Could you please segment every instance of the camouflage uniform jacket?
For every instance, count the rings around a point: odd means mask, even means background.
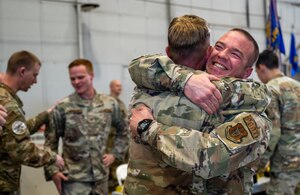
[[[266,164],[269,159],[271,162],[271,172],[297,171],[300,170],[300,101],[300,83],[297,81],[282,74],[275,78],[269,81],[267,84],[271,88],[273,93],[272,100],[270,105],[267,109],[267,114],[273,123],[273,128],[271,132],[270,143],[266,152],[261,158],[262,164]]]
[[[106,180],[108,175],[108,167],[104,166],[102,162],[102,157],[105,153],[106,146],[109,132],[112,124],[117,130],[115,144],[111,153],[116,157],[116,159],[122,160],[124,153],[128,146],[128,140],[127,136],[128,132],[128,126],[124,117],[122,117],[116,100],[109,96],[100,94],[96,94],[94,98],[89,100],[82,99],[77,93],[73,93],[60,102],[53,111],[50,117],[50,126],[45,132],[46,141],[45,142],[45,147],[49,147],[54,151],[58,152],[58,146],[59,138],[62,138],[63,152],[62,156],[63,156],[65,163],[65,170],[63,171],[68,177],[68,181],[84,181],[89,182],[93,181]],[[55,173],[59,171],[55,166],[47,166],[45,169],[46,180],[50,180]]]
[[[116,128],[113,126],[112,126],[110,131],[107,145],[107,152],[111,152],[111,151],[113,148],[115,138],[116,134]],[[124,117],[127,121],[127,109],[124,103],[120,98],[111,96],[112,97],[117,100],[123,119]]]
[[[47,164],[53,164],[56,160],[56,154],[48,150],[39,149],[32,141],[31,143],[30,135],[38,130],[40,126],[48,121],[48,113],[44,112],[40,114],[35,118],[25,121],[24,112],[22,108],[23,104],[17,95],[7,86],[1,83],[0,86],[0,103],[6,108],[8,115],[6,119],[7,121],[0,135],[0,145],[1,143],[0,152],[0,192],[5,192],[16,191],[19,187],[21,168],[21,164],[33,167],[40,167]]]
[[[217,87],[220,89],[224,100],[221,110],[218,115],[208,115],[182,95],[175,93],[139,90],[134,96],[133,103],[145,103],[153,109],[153,113],[157,121],[164,123],[164,125],[154,122],[151,126],[149,133],[143,139],[154,148],[158,149],[163,160],[167,164],[190,173],[192,172],[206,179],[224,174],[246,165],[254,160],[265,151],[269,137],[270,122],[262,113],[269,102],[268,89],[263,85],[250,81],[238,79],[226,78],[220,82],[216,82]],[[159,90],[173,89],[174,92],[179,89],[183,89],[183,85],[178,85],[181,82],[187,80],[188,76],[179,76],[173,81],[169,83],[170,78],[165,76],[162,71],[157,70],[157,64],[164,64],[163,69],[171,64],[170,60],[155,56],[152,58],[148,56],[139,62],[157,77],[160,77],[158,81],[150,79],[151,83],[147,83],[147,76],[143,77],[143,85],[148,85],[148,88]],[[138,181],[137,168],[140,172],[140,175],[151,175],[151,172],[159,173],[154,171],[153,167],[148,168],[143,164],[138,165],[138,161],[134,158],[142,158],[134,154],[138,154],[137,149],[130,146],[130,158],[126,190],[138,191],[138,189],[134,189],[133,182],[140,183],[140,186],[147,186],[145,179]],[[179,177],[172,180],[179,182],[176,184],[170,180],[169,186],[181,184],[188,182],[187,177],[183,174],[181,182]],[[165,72],[176,75],[176,71],[189,74],[189,69],[185,67],[181,67],[183,68]],[[165,186],[159,186],[168,189],[167,180],[170,176],[156,174],[156,178],[162,177],[161,181],[165,182]],[[138,76],[131,72],[134,82],[140,76],[149,74],[141,71]],[[166,169],[167,165],[162,166],[163,162],[159,162],[161,169],[161,173],[170,173]],[[198,130],[198,131],[191,131],[178,127],[168,127],[168,125],[176,125]],[[156,153],[148,146],[144,146],[149,151]],[[169,87],[173,83],[177,83],[176,87]],[[210,134],[199,133],[199,131],[206,132]],[[157,82],[163,85],[154,84]],[[260,116],[255,112],[261,113]],[[224,123],[226,120],[231,122]]]

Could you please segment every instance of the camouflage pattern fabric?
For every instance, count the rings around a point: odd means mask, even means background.
[[[188,172],[192,172],[202,178],[209,179],[237,169],[246,165],[258,158],[266,149],[268,142],[268,131],[270,128],[270,123],[266,117],[249,111],[243,113],[243,106],[241,105],[241,113],[237,114],[237,108],[232,109],[232,112],[236,114],[230,114],[230,107],[227,107],[225,114],[215,115],[207,115],[204,111],[199,109],[196,105],[190,103],[187,98],[173,95],[165,96],[168,92],[153,97],[147,93],[141,92],[133,96],[138,98],[137,103],[145,103],[153,109],[153,113],[157,121],[164,122],[164,125],[154,122],[149,130],[142,140],[161,152],[163,161],[172,166]],[[187,129],[172,126],[172,127],[167,126],[172,124],[181,126],[185,125]],[[208,134],[204,134],[198,131],[190,131],[190,129],[202,130]],[[135,157],[130,152],[130,156],[129,169],[130,167],[131,159]],[[246,102],[245,104],[246,110],[250,109]],[[265,109],[268,101],[266,100]],[[224,123],[226,120],[231,122]],[[174,106],[165,106],[169,104]],[[240,184],[244,182],[241,179]],[[248,89],[256,89],[254,87]]]
[[[104,195],[108,195],[108,190],[107,182],[80,182],[68,181],[64,181],[62,184],[62,194],[65,195]]]
[[[152,195],[161,194],[173,195],[178,194],[189,195],[189,186],[192,182],[192,174],[187,172],[181,171],[171,166],[168,166],[162,159],[158,151],[154,150],[148,145],[139,144],[130,139],[129,155],[128,173],[124,186],[125,194],[134,195],[138,195],[143,194],[147,195],[154,194]]]
[[[259,83],[247,80],[229,78],[225,78],[220,82],[215,83],[221,91],[224,100],[220,112],[216,115],[208,115],[182,95],[178,96],[178,92],[174,93],[138,89],[131,103],[145,103],[152,109],[157,122],[153,122],[150,129],[142,139],[153,147],[159,150],[154,158],[159,159],[164,162],[156,161],[156,170],[152,167],[147,167],[144,159],[147,154],[146,151],[138,152],[142,146],[130,148],[130,157],[128,175],[125,185],[126,192],[130,194],[137,194],[142,189],[149,192],[153,190],[152,186],[160,187],[162,192],[178,194],[182,193],[175,190],[179,188],[186,190],[188,183],[182,187],[178,187],[191,180],[189,174],[193,173],[208,181],[203,180],[204,184],[198,181],[198,193],[209,194],[233,193],[235,188],[240,188],[239,193],[244,195],[245,185],[244,176],[241,169],[238,174],[230,172],[246,165],[253,161],[265,151],[268,143],[270,126],[270,122],[263,113],[270,100],[270,93],[267,87]],[[145,59],[143,56],[139,63],[135,59],[130,66],[129,70],[134,81],[143,76],[142,86],[149,86],[146,88],[155,90],[178,89],[183,85],[178,85],[178,80],[185,81],[188,76],[178,76],[174,81],[168,82],[169,76],[163,75],[164,70],[171,74],[176,75],[176,71],[189,75],[192,70],[185,67],[181,69],[172,69],[173,65],[169,58],[158,56],[149,57]],[[177,170],[177,175],[183,174],[181,178],[177,176],[177,183],[171,180],[167,181],[169,171],[164,172],[169,165],[178,168],[189,173]],[[147,172],[151,171],[157,172],[156,177],[142,178],[141,175],[154,175]],[[136,65],[144,68],[136,76],[137,71],[132,71]],[[177,127],[169,127],[168,125],[184,126],[189,129]],[[240,176],[238,182],[233,183],[235,176]],[[151,78],[147,79],[148,74],[157,75]],[[218,179],[209,179],[221,175]],[[246,179],[251,181],[253,175]],[[147,148],[153,153],[153,148]],[[167,70],[160,69],[168,66]],[[155,87],[153,83],[158,82]],[[189,131],[194,129],[199,131]],[[247,167],[243,169],[252,169]]]
[[[295,191],[296,188],[298,183],[300,182],[300,171],[296,171],[294,172],[272,172],[270,176],[271,176],[269,185],[267,187],[266,191],[268,195],[295,195],[293,194],[299,195],[299,192]]]
[[[0,194],[5,192],[9,193],[18,190],[20,181],[21,164],[33,167],[40,167],[45,165],[54,163],[56,160],[56,154],[48,150],[39,149],[30,139],[30,134],[36,132],[42,124],[48,121],[48,114],[45,112],[30,120],[26,121],[25,119],[24,112],[22,108],[23,104],[17,95],[7,86],[3,84],[0,84],[0,103],[6,108],[8,115],[6,119],[7,121],[1,133],[0,140],[1,145],[0,150]]]
[[[153,55],[148,55],[142,56],[133,60],[129,65],[128,69],[132,80],[136,85],[141,87],[158,91],[171,91],[175,93],[182,93],[186,82],[193,74],[194,70],[188,67],[176,64],[169,58],[160,54]]]
[[[300,173],[300,103],[300,83],[297,81],[282,74],[266,83],[272,90],[272,100],[270,105],[267,109],[267,114],[273,123],[273,128],[271,132],[270,143],[266,152],[261,158],[261,168],[270,160],[271,164],[270,163],[271,178],[272,180],[272,175],[277,175],[282,172],[281,176],[288,175],[296,175],[291,172]],[[274,182],[270,182],[272,188],[276,189],[276,186],[284,184],[277,184],[280,180],[278,179]],[[294,178],[294,179],[299,182],[300,175]],[[281,180],[284,183],[288,182],[286,181]]]
[[[116,137],[114,146],[111,152],[118,160],[123,160],[124,154],[128,147],[128,137],[127,139],[128,126],[124,117],[123,119],[116,100],[108,96],[100,94],[96,94],[94,98],[90,100],[83,100],[77,93],[73,93],[60,102],[53,111],[50,117],[50,127],[45,132],[46,141],[45,142],[45,147],[49,147],[54,151],[58,152],[58,144],[59,138],[62,138],[63,150],[63,157],[65,161],[65,170],[62,170],[65,175],[67,175],[69,181],[93,182],[103,180],[107,181],[108,177],[108,167],[104,166],[102,162],[102,157],[105,153],[108,136],[111,126],[112,125],[116,127]],[[59,171],[55,166],[47,166],[45,169],[46,180],[50,180],[53,174]]]
[[[115,191],[115,190],[118,185],[118,183],[116,175],[116,169],[120,164],[127,163],[128,161],[128,149],[125,153],[125,157],[124,161],[115,160],[115,162],[110,166],[109,173],[109,191]],[[107,145],[107,150],[106,148],[107,153],[110,153],[113,148],[114,143],[116,135],[116,128],[112,126],[110,131],[108,140]],[[120,98],[116,98],[114,97],[117,101],[123,117],[127,119],[127,108],[123,102]],[[128,131],[128,140],[129,138],[130,133]]]

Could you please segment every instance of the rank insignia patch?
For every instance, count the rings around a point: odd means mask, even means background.
[[[226,138],[231,141],[235,143],[241,143],[243,140],[243,138],[248,136],[248,132],[246,131],[241,123],[236,124],[238,125],[232,126],[231,125],[227,127],[225,131],[226,135]]]
[[[15,121],[12,125],[12,129],[13,133],[15,133],[17,135],[21,135],[25,133],[26,131],[27,126],[26,125],[24,122],[19,121]]]

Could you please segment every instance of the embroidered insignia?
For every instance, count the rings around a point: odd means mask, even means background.
[[[82,110],[78,109],[72,109],[74,110],[69,110],[70,113],[78,114],[82,114]]]
[[[112,113],[112,109],[104,109],[103,112],[106,113]]]
[[[25,133],[26,131],[27,126],[26,125],[24,122],[19,121],[15,121],[12,125],[12,129],[13,133],[15,133],[17,135],[21,135]]]
[[[229,125],[231,126],[226,127],[225,134],[226,134],[226,138],[231,141],[235,143],[240,143],[244,140],[241,140],[245,137],[247,137],[248,133],[244,128],[242,124],[240,123],[236,124],[238,125],[233,126]]]
[[[250,115],[246,117],[245,116],[244,120],[247,126],[250,131],[251,134],[254,139],[258,137],[259,137],[260,133],[258,130],[257,124],[256,123],[251,115]]]

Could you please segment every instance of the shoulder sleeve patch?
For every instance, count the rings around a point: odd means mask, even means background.
[[[12,130],[14,134],[19,135],[24,135],[26,133],[27,127],[25,123],[21,121],[16,121],[14,122],[13,122],[12,126]]]
[[[260,130],[257,125],[255,120],[252,115],[252,113],[246,113],[244,112],[237,115],[230,121],[228,121],[216,128],[216,133],[221,142],[223,142],[228,149],[229,150],[233,153],[235,153],[244,148],[256,142],[260,142],[262,138],[262,136]]]
[[[227,126],[225,131],[226,135],[226,138],[235,143],[242,143],[244,137],[247,137],[248,133],[247,132],[241,123],[239,123],[234,126],[230,126],[232,125]]]

